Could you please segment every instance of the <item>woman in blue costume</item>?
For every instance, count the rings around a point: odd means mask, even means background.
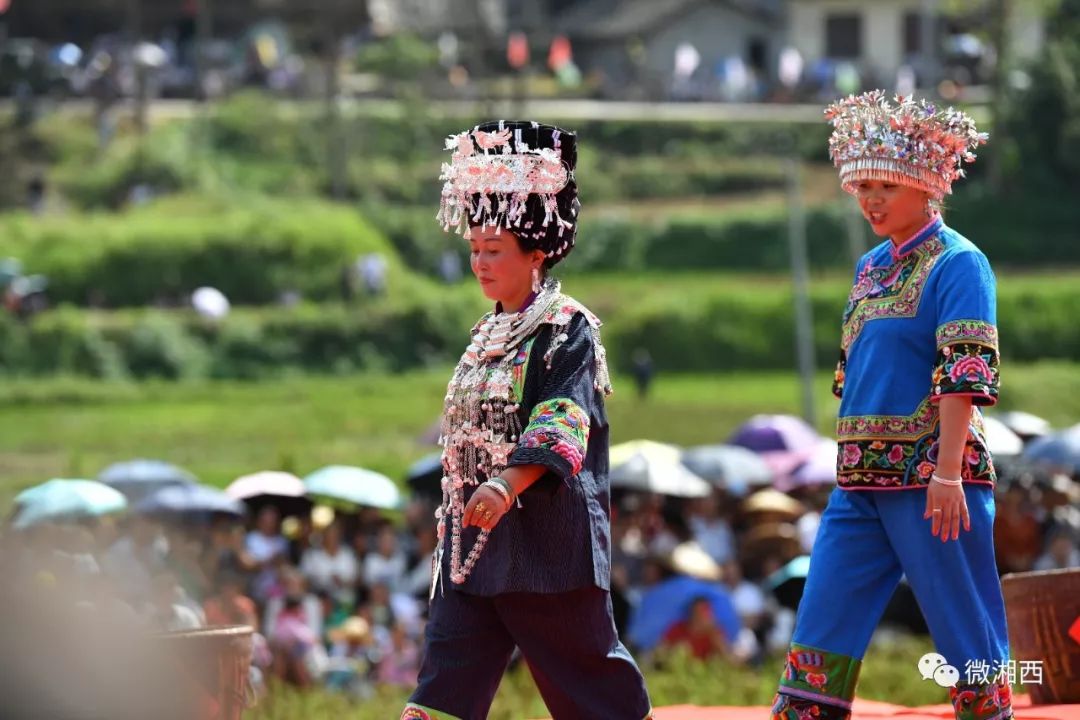
[[[603,403],[610,386],[597,317],[565,294],[547,272],[573,249],[579,207],[575,178],[576,136],[559,128],[527,122],[487,123],[448,139],[452,160],[443,166],[444,189],[439,217],[445,228],[463,228],[470,245],[472,270],[495,310],[481,319],[448,387],[443,417],[443,501],[436,514],[439,532],[425,653],[417,687],[401,716],[402,720],[448,719],[481,720],[486,716],[515,646],[519,648],[554,720],[640,720],[652,714],[642,674],[615,632],[610,595],[610,545],[607,420]]]
[[[837,720],[849,718],[861,662],[873,632],[903,574],[912,587],[936,645],[937,655],[912,660],[912,673],[920,672],[948,687],[958,720],[1003,720],[1013,717],[1007,671],[1009,657],[1005,610],[994,555],[993,539],[995,470],[987,448],[980,407],[997,402],[999,362],[994,274],[980,249],[944,223],[937,207],[985,137],[963,113],[902,97],[892,103],[877,91],[839,101],[825,112],[834,127],[829,147],[844,189],[855,196],[866,220],[884,241],[860,259],[843,319],[841,349],[833,391],[841,400],[838,421],[838,484],[823,515],[791,645],[772,712],[773,720]]]

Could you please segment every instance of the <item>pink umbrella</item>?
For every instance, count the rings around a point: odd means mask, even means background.
[[[794,473],[803,466],[813,457],[814,448],[791,451],[784,450],[761,452],[760,457],[772,471],[774,479],[773,486],[778,489],[785,490],[793,486],[791,479]]]
[[[836,480],[836,472],[838,444],[830,439],[822,439],[819,443],[809,454],[808,459],[788,475],[779,479],[774,486],[778,489],[787,492],[796,488],[834,484]]]

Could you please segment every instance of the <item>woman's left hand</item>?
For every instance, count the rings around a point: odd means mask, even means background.
[[[472,495],[465,509],[462,522],[464,527],[475,526],[483,530],[492,530],[508,509],[505,499],[496,491],[488,487],[481,485]]]
[[[950,486],[931,480],[927,488],[927,501],[923,519],[932,519],[931,532],[933,536],[940,537],[943,542],[958,539],[961,525],[966,532],[971,530],[970,519],[963,486]]]

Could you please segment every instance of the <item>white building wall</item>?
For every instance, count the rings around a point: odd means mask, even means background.
[[[801,53],[808,65],[826,56],[826,18],[831,14],[852,14],[862,17],[861,55],[857,63],[864,69],[873,70],[882,77],[895,77],[896,70],[904,62],[904,16],[908,13],[921,11],[924,0],[789,0],[789,41]]]

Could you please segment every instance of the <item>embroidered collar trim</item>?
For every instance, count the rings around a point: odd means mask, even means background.
[[[906,256],[919,246],[924,242],[937,234],[943,226],[943,220],[939,214],[935,214],[926,225],[925,225],[914,235],[899,246],[893,244],[890,249],[893,259],[898,260]]]

